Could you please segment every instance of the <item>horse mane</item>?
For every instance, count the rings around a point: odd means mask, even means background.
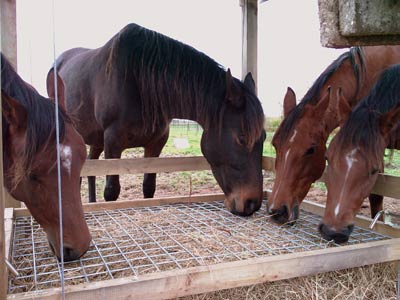
[[[152,133],[158,128],[169,124],[171,115],[177,112],[181,115],[193,117],[202,125],[204,130],[222,123],[223,113],[228,103],[225,99],[226,91],[226,72],[224,68],[205,54],[185,44],[161,34],[134,24],[129,24],[113,37],[106,45],[110,52],[108,57],[106,70],[108,75],[115,71],[118,75],[118,80],[123,82],[125,90],[129,86],[136,85],[139,94],[141,114],[144,134]],[[245,134],[251,143],[259,137],[263,128],[262,106],[256,96],[246,98],[244,117],[248,120],[256,120],[251,126],[244,126]],[[239,80],[235,79],[235,85],[238,85],[246,92],[246,96],[252,94]],[[195,105],[194,109],[188,104],[191,98]]]
[[[14,187],[27,175],[31,172],[31,169],[34,162],[34,156],[45,147],[55,143],[55,105],[53,101],[43,97],[31,86],[24,81],[16,72],[12,66],[1,52],[1,89],[8,95],[23,105],[27,112],[26,142],[23,152],[11,168],[10,176]],[[69,119],[62,109],[59,109],[60,140],[62,141],[65,135],[65,121],[69,123]],[[9,139],[7,132],[8,125],[3,117],[3,142]]]
[[[381,75],[369,94],[357,105],[350,114],[348,119],[342,127],[338,134],[338,141],[337,143],[339,150],[344,148],[361,146],[367,157],[373,157],[378,161],[382,159],[379,149],[378,137],[381,136],[379,126],[379,122],[381,115],[386,113],[398,106],[400,103],[400,64],[387,68]],[[388,145],[389,148],[394,145]],[[394,143],[393,139],[391,142]]]
[[[358,93],[361,85],[362,76],[365,72],[366,69],[361,47],[354,47],[342,54],[325,69],[316,80],[296,107],[292,109],[286,118],[282,121],[279,132],[281,141],[286,141],[293,128],[301,117],[305,108],[306,104],[316,105],[320,97],[320,93],[322,88],[329,79],[342,65],[347,60],[349,60],[356,79],[357,86],[356,93]],[[358,57],[359,64],[357,64],[357,59]]]

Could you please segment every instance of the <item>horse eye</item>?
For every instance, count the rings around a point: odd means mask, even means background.
[[[39,178],[36,174],[32,173],[30,174],[29,175],[29,180],[32,181],[38,182],[39,180]]]
[[[377,174],[379,171],[379,169],[377,168],[375,168],[371,170],[370,174],[373,175]]]
[[[308,156],[314,154],[316,150],[316,146],[314,145],[309,148],[307,150],[304,155],[304,156]]]
[[[246,143],[245,137],[243,136],[238,136],[237,138],[237,142],[240,146],[244,146]]]

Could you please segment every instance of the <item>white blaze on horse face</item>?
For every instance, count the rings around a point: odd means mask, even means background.
[[[354,149],[349,153],[345,156],[347,168],[346,173],[344,180],[345,184],[346,183],[352,167],[353,167],[353,163],[357,161],[358,160],[354,158],[354,156],[358,150],[358,148]],[[343,186],[341,191],[338,203],[334,211],[336,218],[339,214],[340,208],[340,204],[342,200],[345,188],[345,186]]]
[[[293,143],[294,139],[297,134],[297,130],[294,130],[294,132],[292,136],[289,140],[290,143]]]
[[[71,171],[72,155],[72,151],[70,146],[68,146],[61,144],[60,147],[60,157],[62,165],[68,172],[69,175],[71,175]]]
[[[286,167],[288,156],[290,152],[291,149],[290,148],[287,152],[286,151],[285,158],[283,166],[283,173],[285,173]],[[279,191],[281,186],[281,179],[278,184],[278,186],[276,190],[275,194],[278,194]],[[274,206],[274,203],[271,203],[271,205],[269,207],[270,210],[272,210]]]

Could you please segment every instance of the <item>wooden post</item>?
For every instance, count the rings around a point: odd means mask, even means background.
[[[5,261],[5,238],[4,215],[5,205],[4,200],[5,198],[4,194],[3,177],[3,157],[2,132],[2,123],[0,119],[0,299],[6,299],[7,293],[7,273]],[[1,111],[1,96],[0,98],[0,113]],[[1,74],[0,77],[1,79]]]
[[[242,8],[242,77],[244,78],[248,72],[251,72],[256,84],[256,92],[257,90],[257,43],[258,21],[258,0],[240,0],[240,4]]]
[[[0,31],[1,35],[0,42],[0,47],[1,51],[9,60],[16,70],[17,68],[17,49],[16,26],[16,0],[0,0]],[[2,132],[2,122],[0,122],[0,299],[6,299],[7,295],[7,273],[5,261],[5,233],[4,220],[5,196],[3,182],[3,152],[1,132]],[[1,98],[0,100],[0,112],[1,110]],[[12,205],[16,205],[10,201]]]
[[[17,68],[17,45],[16,22],[16,0],[0,0],[0,16],[1,38],[1,49],[2,53],[6,56],[16,70]]]

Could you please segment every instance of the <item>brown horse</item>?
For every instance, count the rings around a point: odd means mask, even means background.
[[[35,89],[23,81],[1,53],[1,84],[3,127],[2,134],[4,150],[3,160],[5,187],[14,198],[25,203],[34,218],[43,228],[47,235],[50,247],[59,259],[61,254],[59,229],[57,167],[56,160],[55,103],[39,95]],[[62,178],[63,239],[64,243],[63,254],[66,261],[77,259],[87,251],[91,240],[88,227],[84,218],[80,194],[80,172],[85,160],[85,145],[83,140],[73,127],[67,115],[60,110],[59,116],[60,128],[60,156],[62,164],[61,174]],[[60,79],[58,83],[59,99],[63,100],[63,83]]]
[[[352,48],[337,59],[321,74],[298,105],[296,105],[296,97],[293,91],[289,88],[284,99],[284,118],[273,138],[272,143],[276,151],[276,160],[275,164],[276,176],[271,196],[268,202],[268,209],[274,220],[279,223],[292,223],[299,217],[299,206],[313,183],[322,176],[325,166],[325,157],[326,143],[330,133],[340,124],[336,111],[336,101],[329,101],[331,95],[337,95],[338,86],[342,88],[343,95],[348,101],[349,106],[352,107],[368,94],[372,86],[382,71],[389,66],[400,62],[400,46],[376,46],[371,47]],[[382,197],[378,196],[370,197],[372,215],[382,208]]]
[[[379,172],[383,172],[384,166],[383,156],[385,148],[399,149],[398,128],[400,117],[400,65],[395,65],[385,70],[368,96],[361,101],[353,110],[340,130],[330,143],[326,155],[328,162],[326,178],[326,184],[328,192],[325,214],[322,222],[319,227],[320,234],[327,240],[333,240],[338,243],[346,242],[351,234],[355,215],[360,208],[363,201],[370,193],[376,181]],[[340,119],[344,119],[348,116],[345,111],[339,110]]]
[[[254,82],[249,73],[243,83],[232,77],[230,71],[226,71],[209,57],[191,47],[165,36],[131,23],[124,28],[102,47],[93,50],[77,48],[65,52],[57,60],[58,69],[66,87],[66,109],[77,120],[76,127],[90,147],[89,159],[97,159],[104,148],[105,158],[120,158],[124,149],[134,147],[145,147],[144,157],[155,157],[159,155],[168,138],[169,124],[173,118],[190,119],[198,122],[204,129],[201,141],[202,152],[209,163],[216,179],[227,197],[225,204],[230,211],[239,215],[249,215],[260,208],[262,196],[262,173],[261,166],[262,150],[265,133],[263,127],[264,115],[260,102],[256,96]],[[120,191],[119,176],[108,176],[103,198],[107,201],[117,200]],[[143,182],[143,192],[145,197],[154,197],[156,174],[145,174]],[[94,177],[90,177],[89,182],[90,201],[95,201]],[[52,69],[48,77],[48,93],[52,96]]]

